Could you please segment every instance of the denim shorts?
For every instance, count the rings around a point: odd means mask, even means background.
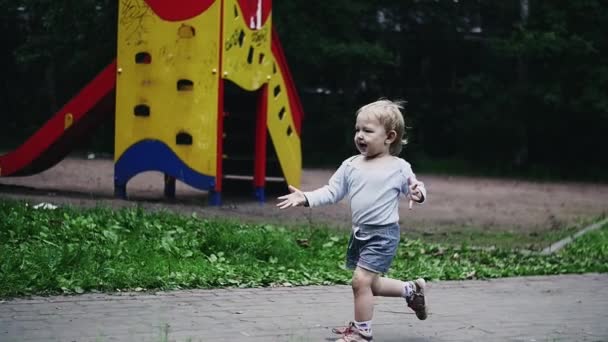
[[[346,257],[346,267],[352,269],[358,266],[375,273],[386,273],[388,270],[396,253],[400,237],[400,229],[398,223],[384,225],[362,225],[353,228],[349,241]]]

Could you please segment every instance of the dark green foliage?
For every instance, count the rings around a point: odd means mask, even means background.
[[[0,67],[2,71],[2,123],[0,127],[0,150],[15,148],[43,124],[109,63],[116,57],[117,0],[89,0],[71,1],[27,0],[20,1],[0,0],[0,15],[5,52]],[[91,146],[101,148],[105,143],[105,148],[111,150],[111,144],[113,140],[112,123],[108,123],[94,136],[95,140],[103,139],[103,143],[96,141]]]
[[[456,160],[484,173],[606,179],[608,160],[601,152],[605,143],[604,134],[608,129],[608,37],[604,31],[608,24],[608,6],[600,0],[565,1],[529,0],[530,8],[527,20],[521,18],[520,0],[488,1],[341,0],[320,2],[295,0],[273,2],[273,17],[305,108],[303,143],[305,165],[334,165],[355,151],[352,145],[353,116],[358,106],[381,97],[408,100],[406,111],[411,143],[403,153],[424,169],[426,160]],[[0,149],[9,149],[19,144],[116,55],[117,1],[103,0],[70,1],[24,0],[19,2],[0,0],[5,51],[0,66],[3,71],[3,123],[0,127]],[[112,130],[110,122],[95,138],[93,147],[111,152]]]
[[[342,268],[347,241],[347,233],[319,227],[292,230],[275,226],[246,224],[224,221],[213,221],[161,212],[149,213],[139,209],[125,209],[117,211],[101,208],[88,210],[66,209],[48,210],[34,209],[21,202],[0,201],[0,294],[0,298],[29,294],[80,293],[93,290],[114,291],[118,289],[153,289],[272,286],[276,285],[347,284],[352,273]],[[514,250],[478,250],[465,245],[457,247],[428,243],[417,240],[403,240],[389,276],[402,279],[422,276],[428,279],[459,279],[608,271],[608,230],[605,228],[582,238],[558,254],[546,257],[535,255],[524,256]]]
[[[276,21],[299,87],[304,95],[308,117],[305,123],[304,146],[306,161],[310,163],[326,162],[326,146],[345,146],[335,153],[334,161],[354,152],[351,141],[352,116],[358,106],[382,96],[409,100],[407,115],[412,142],[404,153],[413,161],[445,159],[464,160],[472,169],[499,175],[522,175],[604,179],[608,161],[597,149],[606,144],[602,134],[608,129],[608,103],[604,95],[608,80],[607,39],[603,29],[608,26],[608,8],[602,1],[553,1],[531,0],[527,23],[521,22],[519,1],[416,1],[334,2],[330,5],[299,1],[274,3],[277,12],[291,15],[277,16]],[[331,95],[312,95],[316,87],[329,88]],[[322,140],[313,132],[327,132]],[[340,48],[340,54],[326,52]]]

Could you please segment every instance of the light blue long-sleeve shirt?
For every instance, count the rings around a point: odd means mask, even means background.
[[[348,195],[352,217],[352,226],[365,225],[383,225],[399,222],[398,208],[400,195],[405,195],[409,192],[408,177],[413,181],[417,179],[409,163],[399,157],[393,157],[380,167],[371,168],[355,162],[357,158],[364,158],[360,155],[346,159],[330,179],[328,184],[316,190],[304,193],[310,207],[336,203]],[[419,187],[424,197],[423,202],[426,197],[426,191],[422,183]]]

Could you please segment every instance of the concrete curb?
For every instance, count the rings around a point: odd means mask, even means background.
[[[544,249],[540,253],[540,255],[547,255],[552,254],[558,251],[563,248],[576,239],[580,237],[589,232],[599,229],[608,223],[608,217],[602,220],[584,228],[573,235],[565,238],[559,241]]]

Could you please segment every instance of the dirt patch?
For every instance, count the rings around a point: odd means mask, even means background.
[[[419,174],[419,179],[425,182],[430,198],[424,205],[415,206],[414,210],[408,210],[406,200],[402,201],[400,212],[402,228],[417,231],[447,231],[469,227],[476,229],[520,232],[539,231],[570,225],[608,213],[608,184],[534,182],[517,180],[442,176]],[[45,172],[30,177],[0,178],[0,196],[83,206],[103,205],[117,208],[138,205],[154,209],[164,208],[184,213],[196,212],[200,216],[240,219],[258,222],[272,222],[292,224],[322,223],[347,229],[350,225],[349,205],[344,201],[335,205],[312,209],[302,208],[281,211],[276,208],[274,197],[263,204],[254,201],[245,188],[243,196],[224,196],[222,207],[211,207],[207,205],[207,193],[177,182],[176,200],[170,201],[163,199],[163,175],[156,172],[141,173],[128,183],[129,202],[113,198],[113,161],[105,159],[92,160],[68,158]],[[305,169],[303,173],[302,189],[309,190],[325,185],[334,170],[315,170]]]

